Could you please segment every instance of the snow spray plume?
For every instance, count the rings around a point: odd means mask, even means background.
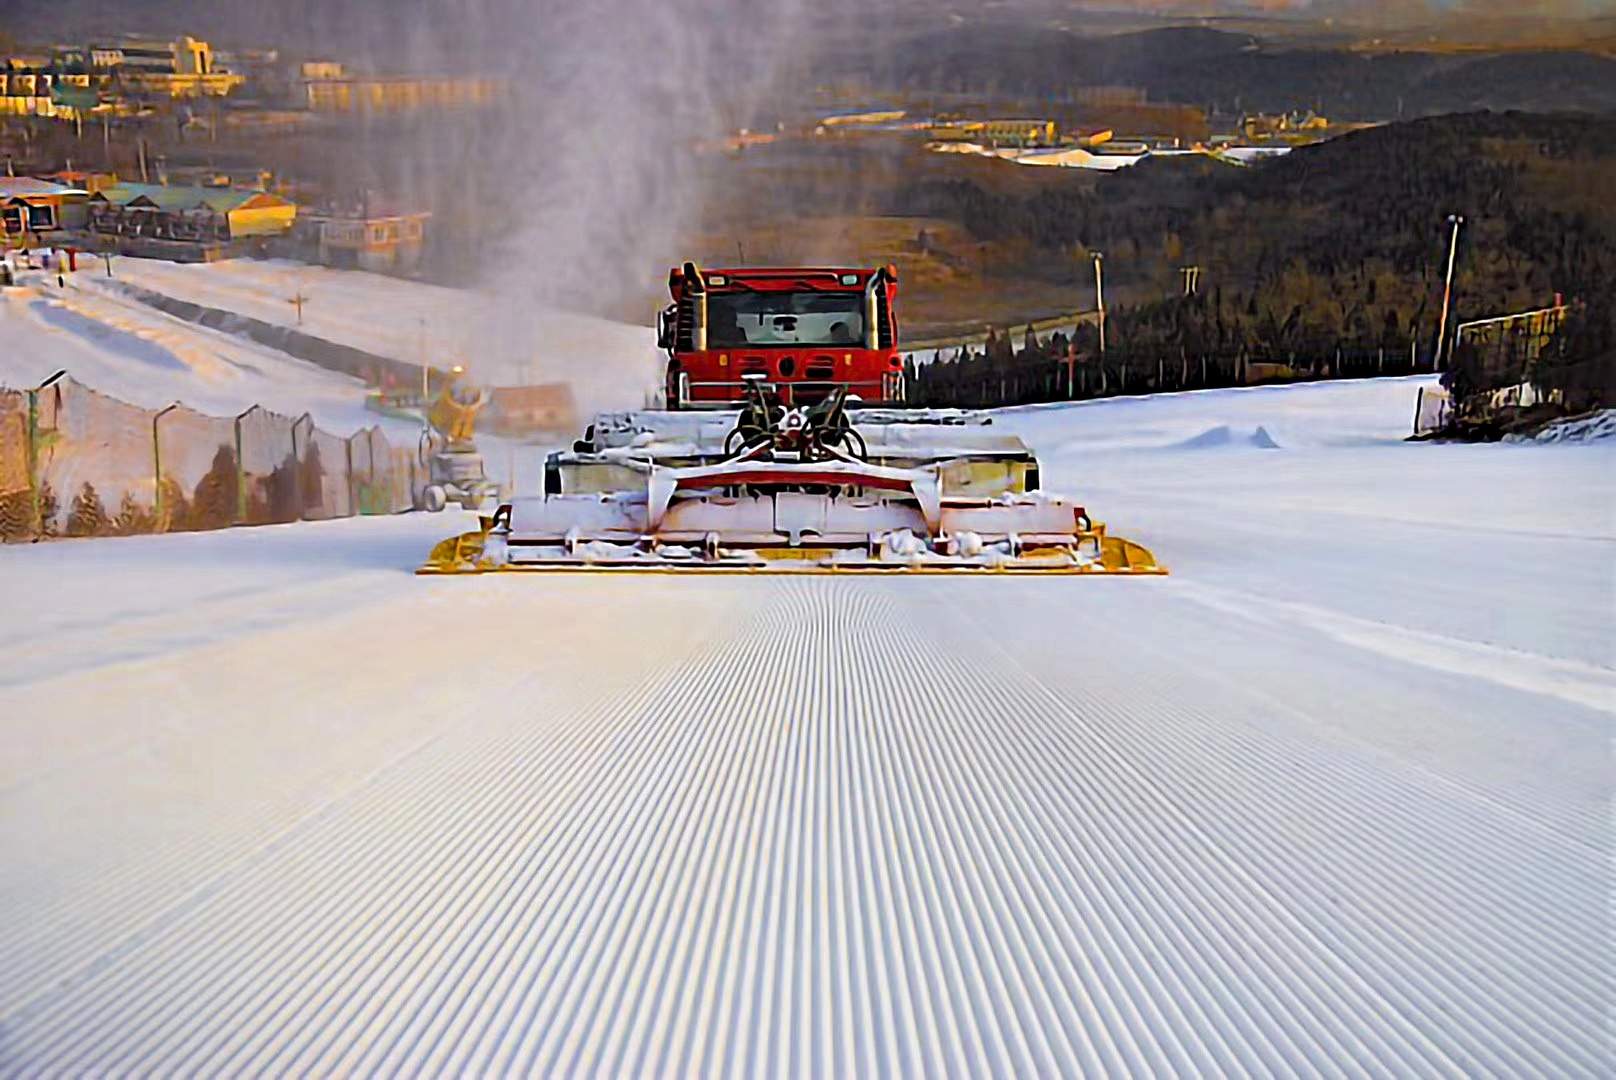
[[[435,17],[410,26],[406,60],[415,70],[490,75],[505,81],[502,100],[493,108],[455,115],[456,130],[423,128],[411,150],[420,185],[435,187],[434,205],[454,204],[457,195],[440,180],[446,171],[464,178],[459,193],[500,214],[499,221],[467,221],[464,204],[434,219],[434,229],[443,229],[451,215],[490,237],[466,276],[496,299],[460,327],[434,327],[430,335],[463,348],[478,379],[569,380],[583,407],[640,405],[644,390],[657,381],[654,350],[647,331],[625,364],[619,346],[609,351],[572,323],[561,333],[544,310],[560,307],[611,315],[647,326],[679,236],[704,210],[692,144],[727,129],[768,96],[793,37],[797,0],[604,0],[448,0],[436,4]]]
[[[586,383],[623,388],[615,405],[636,404],[657,370],[648,330],[636,334],[638,370],[620,377],[621,333],[610,349],[591,339],[587,323],[546,321],[542,311],[560,306],[649,324],[666,267],[683,255],[677,242],[705,210],[692,144],[747,122],[753,109],[769,100],[783,66],[812,42],[796,39],[806,0],[220,0],[203,10],[174,0],[153,0],[150,24],[213,34],[220,42],[281,45],[291,59],[335,59],[357,74],[490,78],[502,87],[494,104],[482,108],[356,115],[340,132],[315,138],[288,171],[326,186],[328,195],[352,202],[361,192],[432,211],[430,277],[492,293],[495,303],[468,302],[458,326],[435,320],[426,328],[427,347],[435,364],[462,355],[480,380],[576,378],[581,407],[603,404]],[[115,0],[64,0],[71,9]]]

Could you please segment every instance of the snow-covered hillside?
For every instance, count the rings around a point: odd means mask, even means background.
[[[1099,1074],[1610,1075],[1613,964],[1610,730],[1616,711],[1616,461],[1606,445],[1451,446],[1403,443],[1416,383],[1390,380],[1121,400],[1005,413],[1043,453],[1046,478],[1172,567],[1171,578],[411,577],[429,543],[462,523],[424,515],[0,549],[0,592],[25,616],[0,621],[0,1063],[17,1075],[102,1073]]]
[[[55,275],[28,273],[17,287],[0,289],[0,385],[21,389],[35,386],[63,368],[85,385],[121,400],[147,408],[160,408],[177,400],[210,415],[231,417],[254,404],[294,417],[309,411],[319,427],[341,436],[378,423],[412,434],[411,427],[383,420],[362,406],[367,389],[361,381],[246,340],[179,320],[98,285],[91,271],[69,277],[66,289],[57,287]]]
[[[494,385],[557,381],[571,382],[582,411],[642,407],[648,390],[659,385],[660,362],[651,328],[539,308],[515,293],[516,285],[496,273],[495,288],[452,288],[281,260],[237,260],[191,265],[141,259],[115,259],[115,280],[178,299],[298,329],[316,337],[410,363],[465,364],[477,380]],[[303,296],[301,323],[293,298]],[[100,288],[117,287],[97,278]]]

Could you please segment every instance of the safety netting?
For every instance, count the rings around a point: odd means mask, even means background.
[[[34,531],[34,501],[29,469],[28,434],[28,398],[25,392],[0,389],[0,541],[31,538]]]
[[[298,471],[303,519],[316,520],[350,516],[353,511],[349,488],[349,476],[347,456],[348,441],[317,428],[305,417],[302,422],[294,426],[298,452]]]
[[[207,416],[180,404],[157,412],[153,422],[156,467],[160,478],[156,503],[158,531],[183,531],[222,528],[235,523],[238,507],[238,476],[234,425],[232,420]]]
[[[298,462],[293,432],[295,419],[255,406],[235,419],[241,476],[238,497],[238,519],[245,524],[285,523],[298,520],[301,513],[301,497],[298,487]]]
[[[86,536],[153,532],[159,529],[153,423],[155,413],[102,394],[65,375],[34,392],[34,471],[39,505],[38,528],[40,536]]]

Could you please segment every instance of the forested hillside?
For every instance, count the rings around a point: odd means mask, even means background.
[[[1463,215],[1455,288],[1455,321],[1550,304],[1557,294],[1601,303],[1616,277],[1616,117],[1469,114],[1390,125],[1297,151],[1285,158],[1244,170],[1172,160],[1148,162],[1092,186],[1048,187],[1027,196],[988,192],[973,181],[928,181],[898,193],[901,212],[961,221],[983,240],[1026,242],[1055,262],[1083,265],[1086,251],[1103,250],[1108,283],[1162,300],[1110,307],[1113,343],[1150,350],[1234,352],[1279,360],[1309,360],[1342,351],[1414,350],[1427,355],[1435,344],[1451,212]],[[1175,296],[1181,265],[1201,266],[1201,287],[1196,297]]]
[[[1240,33],[1197,27],[1171,27],[1102,37],[1044,27],[968,25],[926,33],[903,45],[883,73],[883,82],[895,89],[919,94],[926,91],[1065,102],[1087,86],[1130,86],[1144,91],[1152,101],[1183,103],[1229,113],[1315,109],[1337,119],[1378,121],[1470,109],[1574,109],[1594,111],[1616,108],[1616,58],[1572,49],[1465,53],[1413,49],[1365,52],[1343,47],[1296,46]],[[1001,62],[1004,56],[1016,56],[1014,65]]]

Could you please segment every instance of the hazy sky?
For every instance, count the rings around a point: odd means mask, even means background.
[[[568,9],[643,11],[637,0],[205,0],[0,0],[0,28],[23,40],[51,39],[62,34],[192,26],[217,36],[233,30],[244,36],[269,39],[347,41],[373,35],[389,38],[403,27],[448,38],[527,18],[541,18]],[[987,11],[1052,13],[1092,10],[1195,16],[1281,11],[1392,24],[1456,15],[1571,17],[1616,13],[1616,0],[1002,0],[987,10],[975,0],[884,0],[884,5],[992,18]],[[747,9],[766,20],[771,4],[757,0],[664,0],[664,9],[703,16],[721,9]],[[869,14],[882,9],[864,0],[822,0],[814,5],[816,13],[841,8],[846,12]]]

